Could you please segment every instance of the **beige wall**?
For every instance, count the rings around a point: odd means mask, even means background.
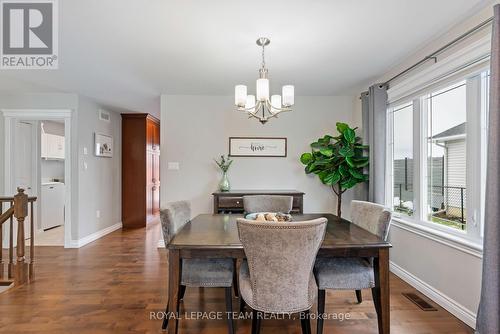
[[[234,96],[179,96],[163,95],[161,106],[161,204],[163,208],[167,202],[184,199],[192,201],[193,213],[212,212],[212,192],[216,190],[220,174],[212,159],[228,152],[228,137],[233,136],[271,136],[288,138],[288,156],[284,158],[234,158],[234,162],[229,172],[229,177],[233,189],[297,189],[305,192],[304,210],[308,212],[333,212],[335,203],[333,191],[321,183],[316,176],[304,174],[304,167],[299,160],[301,153],[309,150],[309,144],[324,134],[335,134],[335,123],[339,121],[352,123],[355,98],[350,96],[340,97],[298,96],[293,111],[270,121],[264,126],[254,119],[250,119],[244,114],[233,110]],[[352,192],[345,192],[344,211],[348,217],[348,209]],[[179,162],[180,170],[167,170],[167,162]]]

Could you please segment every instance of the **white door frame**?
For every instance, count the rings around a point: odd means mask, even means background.
[[[16,185],[13,184],[12,174],[12,170],[14,162],[12,146],[14,142],[13,132],[16,122],[21,120],[28,121],[59,120],[64,119],[65,137],[65,162],[64,166],[65,178],[65,203],[64,248],[71,248],[72,226],[72,204],[72,177],[71,168],[72,164],[71,139],[71,127],[73,112],[71,109],[0,109],[4,117],[5,165],[5,192],[7,196],[12,196],[16,190]],[[37,188],[38,186],[38,178],[37,180]]]

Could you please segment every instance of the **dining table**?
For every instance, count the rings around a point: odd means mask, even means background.
[[[236,220],[244,215],[232,214],[200,214],[195,217],[181,229],[177,233],[170,241],[168,245],[168,310],[169,314],[176,314],[176,308],[179,298],[179,289],[181,276],[182,258],[222,258],[245,259],[245,253],[241,242],[239,238]],[[350,257],[373,258],[373,263],[375,286],[372,290],[373,299],[377,316],[379,334],[390,334],[390,298],[389,275],[389,250],[392,246],[389,242],[346,220],[329,213],[313,213],[309,214],[293,214],[293,221],[304,221],[324,217],[328,220],[324,239],[316,257]],[[168,333],[178,333],[178,317],[168,317]]]

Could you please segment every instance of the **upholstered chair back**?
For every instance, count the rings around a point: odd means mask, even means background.
[[[167,204],[166,208],[160,211],[160,214],[162,229],[165,245],[167,245],[173,237],[186,223],[190,221],[191,217],[191,207],[189,201],[178,201],[176,202],[172,202]]]
[[[246,301],[253,309],[264,312],[277,313],[287,313],[304,311],[311,307],[317,294],[317,288],[312,271],[318,250],[322,243],[325,234],[327,219],[323,218],[308,221],[283,223],[259,222],[241,219],[237,219],[239,235],[247,258],[253,301]]]
[[[266,195],[251,195],[249,196],[243,196],[244,211],[248,213],[263,212],[277,212],[288,213],[292,210],[293,200],[292,196]]]
[[[389,230],[390,223],[392,215],[390,210],[384,206],[379,204],[363,201],[353,200],[351,203],[351,221],[353,223],[385,240],[387,237]]]

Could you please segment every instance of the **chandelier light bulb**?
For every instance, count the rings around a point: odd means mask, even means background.
[[[236,85],[235,88],[235,105],[239,107],[244,107],[246,103],[247,97],[247,87],[244,85]]]
[[[247,95],[246,103],[245,105],[245,109],[255,108],[256,103],[254,95]]]
[[[258,100],[263,102],[269,99],[269,80],[264,78],[260,78],[262,79],[257,79],[256,86],[256,92],[257,98]]]
[[[286,108],[287,107],[294,105],[294,86],[292,85],[286,85],[282,87],[283,104]]]
[[[271,108],[273,112],[277,112],[280,110],[278,109],[282,107],[281,103],[281,99],[282,100],[280,95],[272,95],[271,98]]]

